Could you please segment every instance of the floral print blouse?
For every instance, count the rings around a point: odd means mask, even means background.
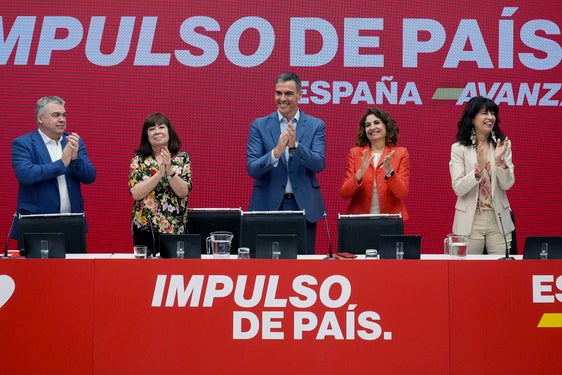
[[[151,227],[159,233],[163,233],[180,234],[187,233],[187,219],[188,197],[183,198],[179,198],[172,189],[166,175],[151,192],[142,199],[134,201],[132,212],[132,224],[135,228],[147,230],[151,230]],[[158,162],[154,156],[144,156],[137,154],[132,158],[129,170],[129,180],[128,184],[130,189],[139,182],[147,179],[158,172]],[[180,152],[172,158],[172,165],[174,170],[182,179],[188,183],[188,191],[190,192],[192,187],[191,172],[191,162],[189,154],[185,152]]]
[[[490,167],[490,163],[487,161],[486,167],[482,171],[482,176],[481,180],[479,184],[479,192],[477,204],[476,212],[479,213],[493,209],[492,194],[490,177],[491,175]]]

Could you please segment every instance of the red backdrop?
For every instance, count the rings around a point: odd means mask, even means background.
[[[337,214],[345,211],[346,203],[338,194],[347,151],[353,146],[359,117],[368,106],[378,106],[393,114],[402,132],[399,144],[409,149],[412,163],[410,193],[406,202],[412,218],[405,224],[406,232],[423,235],[423,252],[441,252],[443,238],[451,229],[455,201],[448,169],[449,154],[465,99],[476,94],[488,95],[499,104],[503,131],[512,139],[516,181],[508,196],[515,212],[520,244],[527,235],[561,234],[559,216],[562,206],[558,193],[560,178],[561,62],[560,3],[513,2],[505,7],[496,3],[468,4],[434,1],[431,5],[389,0],[370,7],[363,3],[334,1],[277,3],[236,1],[192,2],[123,1],[111,5],[88,0],[75,3],[29,1],[4,3],[0,12],[0,68],[4,125],[0,155],[6,166],[0,180],[4,195],[0,207],[0,233],[7,234],[16,205],[17,182],[9,165],[11,139],[35,129],[34,104],[39,97],[56,94],[67,100],[68,130],[80,133],[99,174],[96,182],[84,188],[89,226],[88,245],[90,251],[131,251],[130,214],[132,202],[127,189],[128,165],[139,140],[143,119],[154,110],[166,113],[179,131],[185,149],[192,155],[193,185],[190,207],[247,207],[253,182],[245,170],[245,147],[250,121],[275,110],[273,90],[275,77],[283,71],[296,71],[305,83],[302,110],[327,121],[327,167],[319,176],[334,240]],[[317,252],[327,251],[326,230],[319,226]]]

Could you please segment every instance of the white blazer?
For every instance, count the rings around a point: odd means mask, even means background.
[[[474,167],[477,163],[477,157],[476,148],[472,146],[465,146],[457,142],[451,146],[451,158],[449,164],[453,190],[457,196],[457,201],[455,207],[455,213],[452,231],[456,234],[467,235],[471,233],[478,197],[479,180],[475,179]],[[500,214],[506,235],[515,229],[510,213],[510,205],[506,193],[513,185],[515,181],[512,159],[511,147],[507,148],[502,158],[506,164],[507,168],[496,167],[493,156],[496,147],[491,143],[490,148],[491,176],[492,200],[498,226],[501,232]]]

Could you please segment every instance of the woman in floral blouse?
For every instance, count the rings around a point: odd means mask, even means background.
[[[134,201],[132,212],[132,224],[133,240],[135,245],[143,244],[147,246],[149,254],[157,254],[159,250],[159,235],[163,233],[178,234],[187,233],[187,219],[188,197],[192,187],[191,172],[191,162],[189,154],[180,150],[181,142],[169,119],[161,113],[153,113],[146,118],[143,126],[140,144],[131,162],[129,170],[129,189]]]
[[[500,129],[499,108],[494,102],[487,98],[479,96],[469,100],[458,123],[457,142],[452,145],[449,166],[453,189],[457,197],[453,227],[453,233],[460,235],[469,235],[468,253],[482,254],[485,248],[489,254],[505,254],[506,245],[510,247],[513,229],[515,229],[510,213],[510,207],[506,192],[512,187],[515,181],[510,141]]]

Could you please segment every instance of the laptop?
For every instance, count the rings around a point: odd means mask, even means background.
[[[297,259],[298,250],[297,247],[297,234],[256,234],[256,259],[272,259],[272,246],[273,242],[278,242],[280,252],[279,259]]]
[[[160,234],[159,238],[160,252],[160,258],[177,258],[177,241],[184,241],[184,258],[197,259],[201,258],[201,234]]]
[[[562,236],[529,236],[525,239],[523,255],[523,259],[540,259],[540,252],[542,243],[548,243],[548,255],[547,259],[562,259]]]
[[[22,255],[28,258],[41,258],[41,240],[48,240],[49,258],[66,258],[65,243],[65,238],[64,233],[31,233],[27,232],[23,234],[23,251]]]
[[[404,253],[403,259],[420,259],[421,253],[421,235],[385,235],[381,234],[379,237],[379,245],[378,250],[380,255],[380,259],[396,259],[396,242],[402,242]]]

